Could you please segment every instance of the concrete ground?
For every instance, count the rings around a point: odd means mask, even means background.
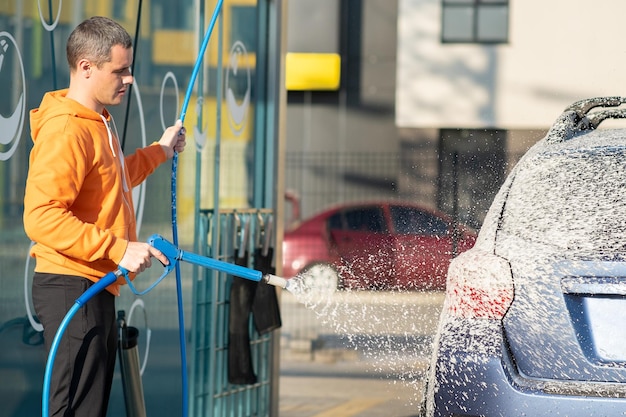
[[[364,292],[355,294],[339,293],[322,305],[312,309],[287,296],[282,299],[283,325],[281,332],[281,361],[279,385],[279,417],[412,417],[417,415],[423,387],[423,378],[427,370],[432,341],[443,299],[442,293],[387,293]]]
[[[413,358],[400,365],[396,358],[392,366],[380,365],[381,361],[363,357],[356,351],[318,351],[312,361],[288,355],[281,361],[279,413],[279,417],[408,417],[416,416],[422,391],[422,378],[427,366],[427,358]]]

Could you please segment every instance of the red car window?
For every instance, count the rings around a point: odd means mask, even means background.
[[[396,206],[391,206],[391,216],[394,229],[397,234],[407,234],[433,236],[445,236],[448,232],[449,226],[444,220],[432,214],[412,207]]]
[[[381,207],[363,207],[346,211],[344,213],[347,229],[353,231],[359,231],[377,233],[386,233],[387,229],[382,209]]]

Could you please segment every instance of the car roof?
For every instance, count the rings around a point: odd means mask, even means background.
[[[538,158],[546,158],[553,154],[578,153],[592,154],[596,152],[622,152],[626,144],[626,129],[613,129],[599,128],[600,124],[607,119],[626,119],[626,109],[616,107],[626,103],[626,97],[597,97],[576,102],[566,108],[563,113],[559,116],[544,138],[531,147],[518,162],[507,177],[503,185],[499,190],[485,217],[478,236],[477,246],[483,247],[490,252],[494,249],[495,235],[498,228],[500,215],[504,204],[507,199],[508,190],[519,170],[528,167],[532,169]]]
[[[395,200],[362,200],[347,202],[337,203],[321,210],[309,217],[301,221],[289,228],[288,232],[312,227],[317,228],[319,224],[324,222],[328,218],[336,213],[350,209],[375,206],[380,207],[398,206],[415,208],[435,215],[449,221],[451,220],[450,216],[442,212],[427,206],[423,204],[405,200],[399,199]]]

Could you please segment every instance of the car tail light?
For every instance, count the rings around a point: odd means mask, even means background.
[[[446,306],[448,313],[454,316],[466,318],[477,318],[502,319],[513,301],[514,291],[511,269],[507,261],[495,255],[484,252],[470,250],[460,255],[453,260],[449,268],[446,289]]]

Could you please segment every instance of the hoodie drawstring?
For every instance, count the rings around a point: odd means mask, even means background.
[[[113,134],[106,118],[100,113],[100,116],[106,126],[110,148],[114,157],[118,158],[115,148],[117,147],[119,154],[119,158],[122,170],[122,176],[123,188],[126,193],[130,190],[126,180],[125,169],[125,163],[123,154],[119,146],[119,142],[116,140],[114,145]],[[115,131],[115,138],[119,138],[114,120],[111,115],[111,120],[113,128]]]

